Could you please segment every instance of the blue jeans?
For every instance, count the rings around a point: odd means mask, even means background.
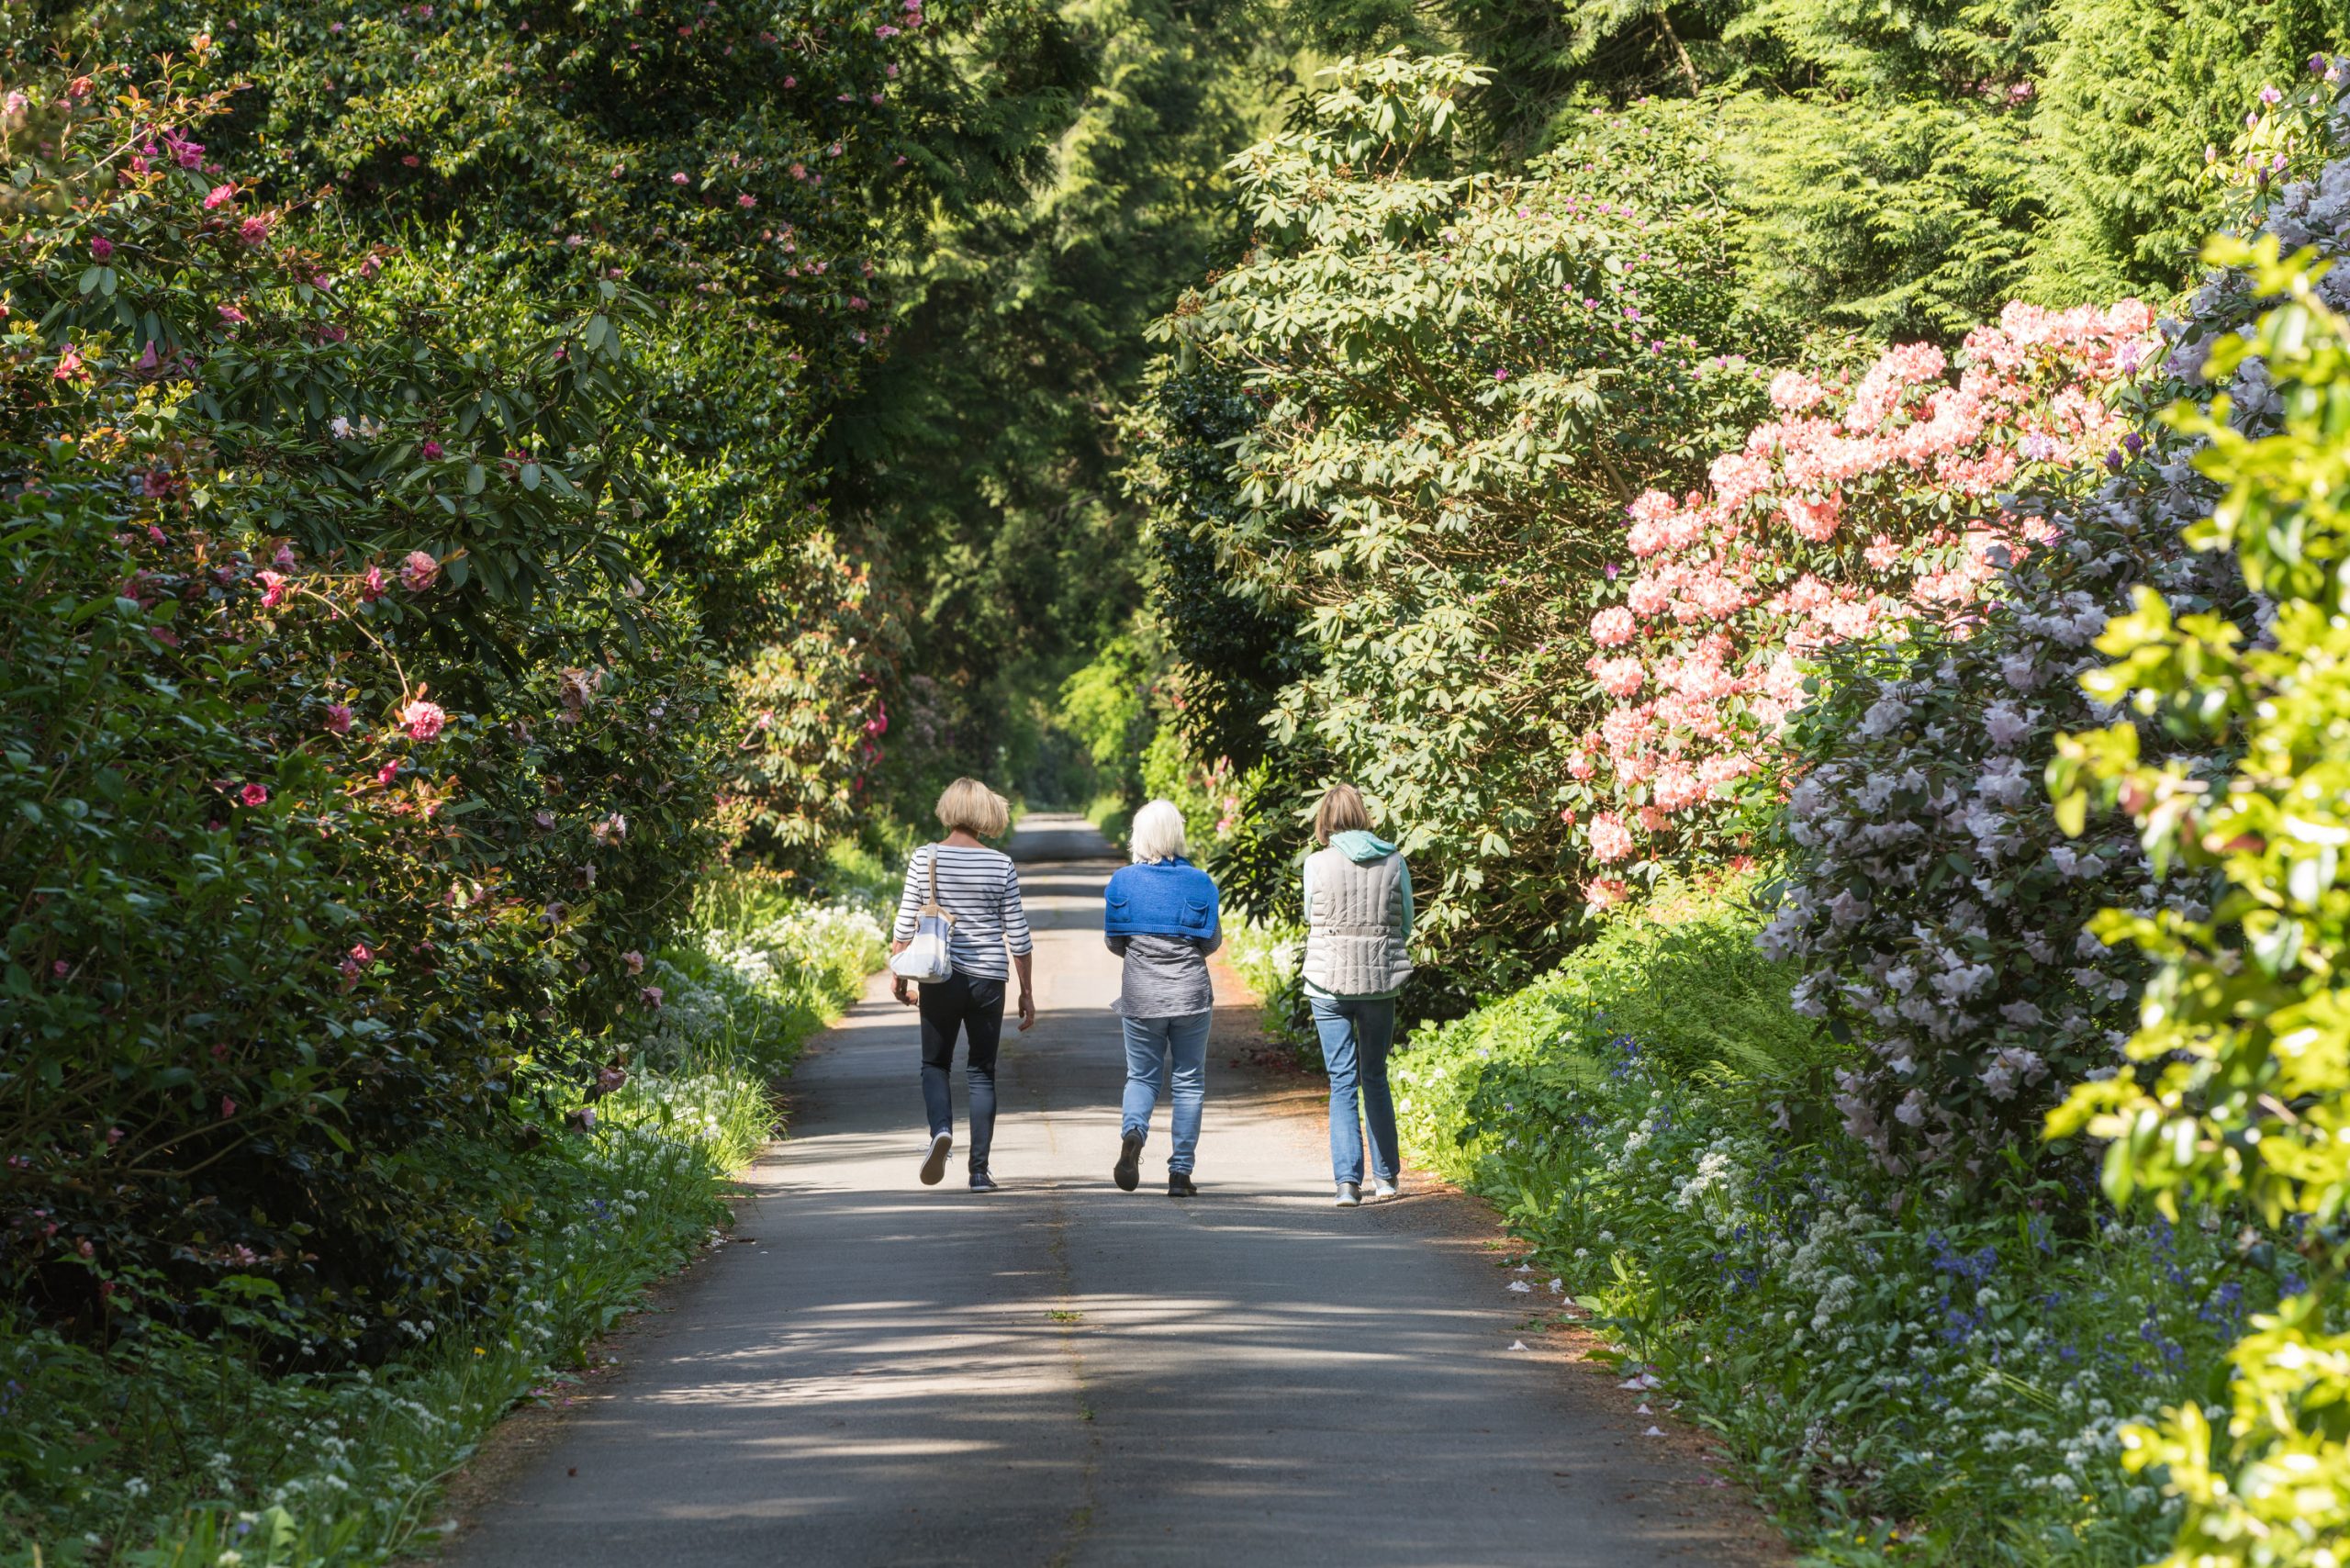
[[[1172,1148],[1168,1167],[1170,1172],[1192,1173],[1203,1115],[1206,1055],[1212,1013],[1203,1013],[1152,1018],[1122,1017],[1127,1069],[1122,1108],[1122,1135],[1145,1138],[1158,1097],[1166,1086],[1169,1060],[1172,1063]]]
[[[1364,1145],[1357,1111],[1359,1085],[1362,1119],[1370,1128],[1372,1170],[1379,1179],[1394,1182],[1400,1173],[1400,1151],[1393,1099],[1387,1077],[1387,1058],[1394,1033],[1396,999],[1335,999],[1313,997],[1309,1001],[1330,1080],[1329,1144],[1335,1181],[1360,1184],[1363,1178]]]

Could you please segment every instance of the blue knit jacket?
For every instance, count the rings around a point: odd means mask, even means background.
[[[1179,857],[1164,862],[1134,863],[1113,873],[1105,893],[1105,935],[1158,935],[1205,938],[1217,933],[1220,916],[1218,891],[1209,876]]]

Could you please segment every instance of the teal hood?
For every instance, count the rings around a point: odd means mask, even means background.
[[[1338,850],[1358,864],[1370,863],[1394,853],[1398,846],[1368,830],[1348,830],[1334,834],[1330,841],[1330,846]]]

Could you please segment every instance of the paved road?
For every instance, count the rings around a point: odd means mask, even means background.
[[[629,1339],[620,1377],[553,1436],[449,1554],[466,1568],[660,1564],[901,1568],[912,1565],[1482,1568],[1748,1562],[1754,1539],[1685,1460],[1670,1457],[1610,1380],[1509,1348],[1526,1311],[1488,1254],[1461,1238],[1460,1200],[1432,1195],[1335,1211],[1320,1127],[1271,1106],[1281,1089],[1214,1058],[1196,1200],[1164,1195],[1165,1103],[1136,1195],[1110,1185],[1123,1069],[1111,1014],[1118,971],[1099,937],[1099,889],[1113,862],[1081,818],[1029,818],[1013,844],[1038,941],[1039,1025],[1005,1037],[992,1197],[964,1190],[960,1152],[940,1188],[915,1183],[923,1131],[911,1016],[876,989],[800,1065],[793,1133],[754,1169],[735,1244],[697,1268],[665,1316]]]

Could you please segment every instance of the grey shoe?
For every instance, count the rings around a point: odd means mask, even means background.
[[[1352,1208],[1360,1205],[1361,1201],[1359,1182],[1340,1182],[1336,1184],[1336,1194],[1335,1206],[1341,1208]]]
[[[973,1167],[969,1173],[969,1186],[974,1193],[991,1193],[999,1190],[998,1184],[993,1181],[986,1167]]]
[[[920,1182],[925,1185],[937,1185],[942,1179],[953,1139],[950,1132],[939,1132],[934,1136],[919,1172]]]
[[[1139,1134],[1127,1134],[1123,1137],[1120,1152],[1113,1172],[1113,1182],[1120,1190],[1130,1193],[1137,1189],[1139,1178],[1138,1162],[1146,1139]]]
[[[1374,1178],[1374,1196],[1380,1200],[1387,1200],[1398,1197],[1401,1190],[1396,1180],[1386,1178]]]

